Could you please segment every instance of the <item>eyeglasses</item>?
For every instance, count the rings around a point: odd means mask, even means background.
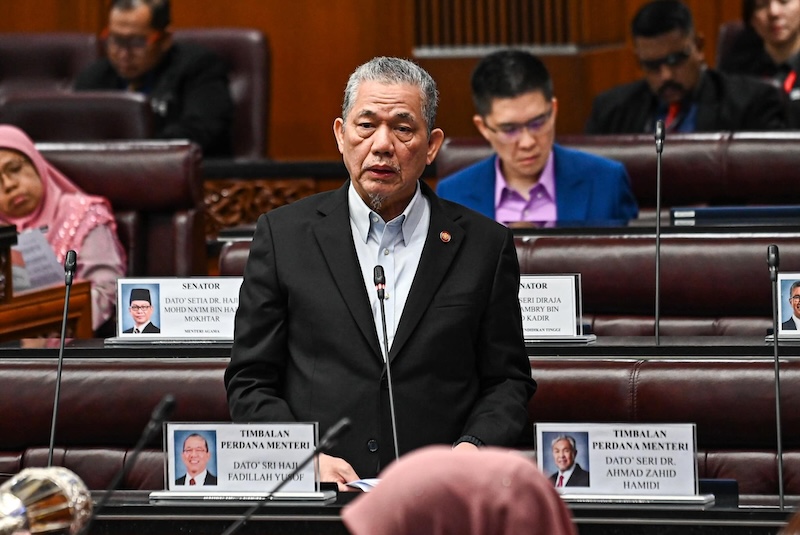
[[[183,449],[183,453],[185,454],[196,453],[200,454],[205,453],[207,453],[208,450],[204,448],[195,448],[191,449]]]
[[[790,301],[800,301],[800,295],[794,295],[789,298]]]
[[[487,129],[497,134],[503,141],[510,142],[515,142],[522,134],[526,129],[531,135],[535,135],[539,133],[548,125],[553,113],[553,106],[547,112],[532,119],[524,123],[508,123],[499,125],[496,127],[489,126],[484,119],[484,124]]]
[[[134,305],[135,306],[130,306],[130,310],[134,312],[145,311],[151,308],[151,305],[146,305],[142,306]]]
[[[650,72],[656,72],[660,70],[662,66],[667,66],[671,68],[679,66],[683,64],[690,57],[691,53],[688,49],[683,51],[675,52],[661,58],[646,60],[640,59],[639,62],[643,69]]]
[[[153,44],[161,38],[163,32],[159,31],[152,31],[147,35],[141,35],[123,36],[116,34],[111,34],[107,28],[101,33],[101,39],[105,44],[108,49],[116,50],[120,50],[124,49],[133,53],[141,53],[149,46]]]

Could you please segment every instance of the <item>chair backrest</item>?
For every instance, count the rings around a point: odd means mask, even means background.
[[[195,144],[183,141],[135,141],[130,142],[80,143],[44,143],[36,145],[44,157],[87,193],[104,196],[111,202],[118,226],[118,233],[128,255],[128,276],[158,277],[208,275],[208,269],[205,237],[202,180],[200,171],[201,149]]]
[[[0,123],[11,124],[21,128],[35,141],[61,141],[66,142],[134,139],[148,139],[154,135],[153,117],[147,98],[137,93],[121,92],[90,92],[68,93],[51,90],[46,91],[6,93],[0,100]]]
[[[726,21],[720,25],[717,41],[715,64],[718,68],[725,63],[730,54],[734,52],[735,45],[745,29],[744,23],[740,20]]]
[[[267,39],[261,31],[255,29],[237,28],[198,28],[174,30],[174,40],[199,44],[215,52],[227,63],[230,89],[235,108],[232,132],[233,137],[232,144],[234,157],[260,158],[266,155],[269,93],[269,51]]]
[[[0,95],[22,91],[34,90],[68,90],[77,74],[92,63],[98,57],[97,40],[95,34],[72,32],[51,33],[0,33]]]

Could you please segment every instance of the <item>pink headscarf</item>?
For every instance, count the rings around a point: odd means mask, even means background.
[[[352,535],[571,535],[577,534],[568,510],[552,484],[533,462],[512,451],[499,448],[485,448],[475,451],[454,450],[446,446],[430,446],[408,454],[389,467],[374,490],[358,498],[343,510],[342,519]]]
[[[31,139],[21,129],[8,125],[0,125],[0,148],[15,150],[23,154],[31,161],[39,176],[43,187],[43,194],[40,204],[31,214],[17,219],[0,214],[0,221],[16,225],[18,232],[33,228],[48,227],[46,238],[54,250],[59,262],[63,262],[67,251],[71,249],[78,253],[85,237],[91,230],[100,225],[109,225],[116,235],[116,225],[110,205],[105,198],[85,194],[54,167],[48,163],[35,147]]]

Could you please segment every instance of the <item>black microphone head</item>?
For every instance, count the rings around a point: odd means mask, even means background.
[[[319,444],[320,451],[324,451],[330,448],[335,444],[339,437],[350,429],[351,425],[351,420],[345,416],[327,430],[320,441],[320,446]]]
[[[665,135],[665,130],[664,121],[659,119],[656,123],[655,128],[655,139],[657,152],[659,153],[662,152]]]
[[[376,265],[374,269],[374,282],[376,285],[381,284],[385,284],[385,279],[384,270],[381,265]]]
[[[152,421],[160,423],[168,419],[174,410],[176,405],[176,398],[171,394],[166,394],[160,401],[158,405],[154,409],[151,416]]]
[[[77,256],[76,252],[74,250],[70,250],[66,253],[64,265],[65,272],[74,272],[76,268]]]
[[[778,246],[774,244],[768,245],[767,260],[768,266],[772,269],[777,269],[779,266],[779,253]]]

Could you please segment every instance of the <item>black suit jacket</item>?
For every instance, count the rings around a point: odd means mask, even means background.
[[[174,43],[157,67],[146,76],[143,92],[149,96],[154,113],[157,139],[189,139],[200,145],[205,156],[228,156],[231,152],[231,126],[233,114],[233,105],[228,84],[227,69],[223,61],[213,53],[201,47],[185,43]],[[74,87],[76,91],[119,90],[127,89],[128,81],[120,78],[107,58],[101,58],[78,75]]]
[[[213,485],[218,485],[217,477],[213,474],[208,471],[204,482],[204,486]],[[176,485],[186,485],[186,475],[185,475],[175,480]]]
[[[582,469],[578,463],[576,463],[575,468],[570,478],[564,486],[567,487],[590,487],[590,473]],[[557,478],[559,473],[557,472],[549,477],[554,486],[555,486]]]
[[[787,125],[786,111],[779,91],[771,85],[745,77],[726,75],[707,68],[700,82],[695,97],[698,107],[696,122],[696,132],[723,131],[760,131],[785,129]],[[591,114],[586,127],[586,134],[623,134],[654,133],[654,117],[657,101],[644,79],[614,88],[597,96],[594,101]]]
[[[151,323],[148,323],[144,328],[141,333],[160,333],[160,328]],[[132,327],[122,332],[125,333],[133,333],[134,327]]]
[[[394,457],[384,365],[370,303],[352,238],[347,197],[348,182],[340,190],[318,194],[272,211],[259,218],[240,294],[231,359],[225,378],[231,415],[234,422],[319,422],[321,433],[346,415],[354,425],[330,453],[348,460],[360,477],[373,477]],[[420,184],[431,205],[430,227],[418,268],[390,353],[400,454],[433,443],[449,444],[468,434],[490,445],[514,446],[528,418],[527,404],[535,389],[524,345],[518,296],[519,270],[511,231],[465,207],[438,198],[428,186]]]
[[[788,320],[782,323],[782,329],[785,330],[797,330],[796,325],[793,319],[789,318]]]

